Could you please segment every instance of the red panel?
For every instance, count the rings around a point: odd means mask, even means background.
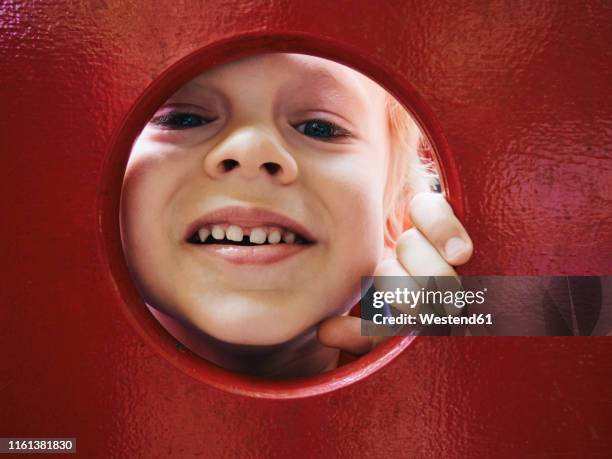
[[[483,274],[612,274],[612,101],[611,10],[604,2],[513,2],[489,4],[446,2],[289,2],[174,2],[170,8],[142,0],[119,6],[96,1],[86,6],[63,1],[1,4],[0,11],[2,216],[2,332],[3,368],[0,377],[0,436],[77,437],[77,449],[83,457],[377,455],[393,456],[588,455],[609,453],[612,443],[612,345],[608,338],[418,338],[411,343],[394,343],[324,379],[281,386],[215,375],[181,351],[143,314],[121,260],[116,221],[120,181],[130,137],[165,94],[204,67],[239,54],[267,50],[310,52],[343,61],[372,76],[411,106],[431,136],[442,162],[451,199],[476,243],[477,253],[464,272]],[[225,392],[201,382],[202,377],[261,395],[303,395],[325,392],[334,383],[361,376],[357,371],[374,371],[369,377],[322,395],[288,400],[254,398]],[[406,346],[401,355],[380,370],[375,357],[388,356]]]

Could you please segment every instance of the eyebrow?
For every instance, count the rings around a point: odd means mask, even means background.
[[[339,76],[331,72],[327,68],[321,67],[314,68],[311,65],[303,63],[295,63],[297,77],[291,79],[287,84],[293,87],[300,86],[314,82],[323,86],[326,90],[331,91],[337,94],[339,98],[349,104],[357,104],[360,109],[367,110],[368,106],[368,97],[365,89],[357,79],[353,80],[354,76],[346,73],[344,73]],[[329,93],[320,95],[322,100],[329,100]]]
[[[349,93],[354,91],[352,89],[347,87],[347,81],[328,70],[327,68],[321,67],[314,68],[310,65],[301,63],[296,65],[297,69],[299,72],[299,79],[307,81],[312,80],[317,80],[326,84],[333,88],[337,88]]]
[[[172,97],[186,93],[190,94],[196,90],[199,96],[212,97],[219,96],[220,92],[214,88],[205,83],[200,82],[198,78],[194,78],[185,84],[176,91],[172,96]]]
[[[300,65],[297,67],[301,67],[300,78],[307,79],[314,79],[321,80],[327,82],[331,85],[342,87],[345,86],[340,79],[326,68],[317,68],[313,69],[308,65]]]

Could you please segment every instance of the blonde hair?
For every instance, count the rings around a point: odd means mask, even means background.
[[[390,147],[389,166],[383,204],[385,223],[385,244],[392,248],[401,234],[411,225],[408,215],[408,206],[411,198],[418,192],[431,190],[437,177],[433,163],[422,157],[422,151],[426,143],[415,121],[402,105],[392,96],[387,93],[386,102],[390,140]]]

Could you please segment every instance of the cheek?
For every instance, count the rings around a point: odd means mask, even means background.
[[[340,228],[345,228],[348,232],[345,237],[366,239],[372,243],[379,241],[376,237],[383,229],[383,199],[386,180],[386,160],[383,156],[369,153],[347,159],[341,164],[330,164],[325,175],[325,183],[321,183],[318,188],[325,194],[324,198],[334,221],[334,225]]]
[[[150,232],[155,216],[159,214],[157,190],[151,186],[152,182],[150,170],[150,166],[143,160],[131,160],[124,178],[121,200],[121,216],[120,220],[121,234],[124,254],[134,280],[142,292],[146,292],[146,285],[150,284],[147,280],[150,275],[147,271],[147,266],[155,266],[154,257],[156,252],[152,250],[155,240],[155,235]]]
[[[162,217],[169,211],[172,198],[182,184],[188,180],[186,176],[193,167],[189,162],[189,151],[139,138],[132,150],[124,178],[122,192],[122,226],[127,227],[128,231],[141,230],[146,230],[148,234],[153,235],[158,232],[163,221]]]
[[[383,200],[386,178],[386,157],[367,151],[361,154],[343,158],[336,158],[328,163],[313,185],[327,210],[329,220],[326,224],[330,236],[329,240],[330,256],[337,271],[335,278],[342,276],[341,282],[356,287],[361,276],[370,275],[382,257],[384,245],[384,231]]]
[[[167,223],[173,221],[169,216],[171,209],[168,204],[181,178],[180,172],[170,157],[139,150],[135,148],[127,167],[122,189],[120,222],[123,247],[127,263],[138,286],[146,297],[149,290],[148,286],[153,285],[158,270],[152,269],[167,261],[169,241],[171,230]]]
[[[130,160],[123,183],[121,202],[121,222],[122,232],[132,241],[137,234],[144,234],[145,229],[160,211],[160,201],[163,197],[164,192],[163,175],[157,172],[160,168],[152,158],[136,158]],[[160,186],[155,186],[156,182]]]

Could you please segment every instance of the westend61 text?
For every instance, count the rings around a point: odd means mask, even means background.
[[[450,315],[440,316],[432,313],[413,315],[403,313],[397,316],[385,316],[382,314],[375,314],[373,317],[373,323],[377,325],[493,325],[492,314],[475,314],[463,316],[456,316]]]

